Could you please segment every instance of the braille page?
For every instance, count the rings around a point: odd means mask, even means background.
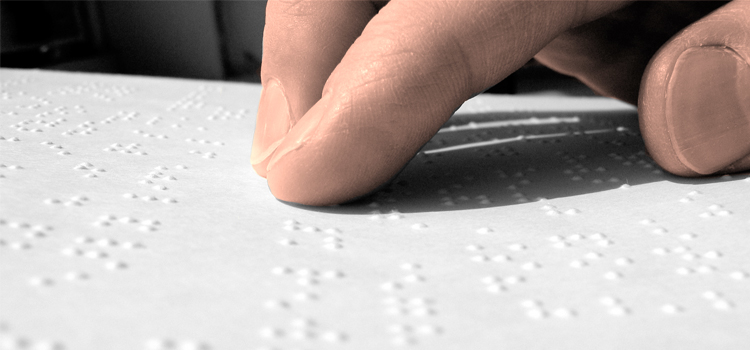
[[[645,152],[633,107],[607,99],[542,96],[479,96],[467,102],[393,182],[362,202],[327,208],[294,207],[275,200],[249,163],[260,86],[251,84],[3,69],[0,73],[0,338],[1,349],[146,349],[266,349],[750,349],[750,179],[747,173],[698,179],[680,178],[664,173]]]

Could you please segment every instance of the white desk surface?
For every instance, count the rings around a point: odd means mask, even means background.
[[[750,341],[750,181],[748,174],[701,179],[682,179],[661,172],[644,151],[633,108],[602,98],[483,96],[468,101],[448,124],[458,126],[440,133],[423,149],[444,151],[418,155],[388,188],[360,203],[330,208],[293,207],[275,200],[250,165],[251,138],[261,87],[250,84],[2,69],[0,73],[0,341],[1,349],[386,349],[399,347],[426,349],[749,349]],[[505,142],[450,151],[449,147],[499,139]]]

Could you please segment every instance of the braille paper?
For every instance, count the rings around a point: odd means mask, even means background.
[[[634,108],[609,99],[544,96],[478,96],[467,102],[391,184],[361,202],[326,208],[295,207],[275,200],[249,163],[253,129],[261,87],[253,84],[2,69],[0,103],[0,348],[5,349],[390,349],[750,349],[750,174],[688,179],[667,175],[649,158],[640,137]]]

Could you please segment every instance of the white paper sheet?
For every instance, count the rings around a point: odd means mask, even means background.
[[[644,152],[633,107],[602,98],[480,96],[468,101],[390,186],[363,202],[330,208],[293,207],[273,199],[264,180],[253,172],[249,159],[260,86],[234,83],[2,69],[0,73],[0,346],[7,349],[385,349],[393,347],[436,349],[750,349],[750,185],[748,174],[701,179],[683,179],[663,173]]]

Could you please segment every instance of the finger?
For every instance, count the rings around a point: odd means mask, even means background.
[[[291,128],[320,97],[324,83],[337,64],[368,22],[376,12],[376,8],[370,2],[360,1],[345,1],[325,2],[297,0],[298,1],[269,1],[266,10],[266,25],[264,29],[263,53],[261,75],[263,90],[260,101],[252,148],[251,163],[258,174],[265,177],[267,164],[276,147]]]
[[[557,71],[577,78],[601,95],[616,98],[632,104],[637,104],[641,78],[648,63],[660,47],[679,31],[723,5],[724,1],[696,2],[668,1],[646,1],[634,3],[599,19],[572,29],[557,37],[535,56],[538,61]]]
[[[415,2],[393,0],[373,18],[333,72],[323,88],[323,96],[290,132],[275,152],[268,166],[268,180],[272,193],[281,200],[312,205],[324,205],[340,203],[368,193],[394,176],[437,131],[440,127],[465,100],[498,82],[521,66],[558,34],[571,27],[621,6],[610,2],[605,3],[513,1],[467,2],[438,1]]]
[[[649,152],[659,165],[675,175],[694,176],[750,170],[750,1],[733,1],[686,28],[663,46],[654,57],[647,68],[642,81],[639,102],[639,116],[642,133]]]

